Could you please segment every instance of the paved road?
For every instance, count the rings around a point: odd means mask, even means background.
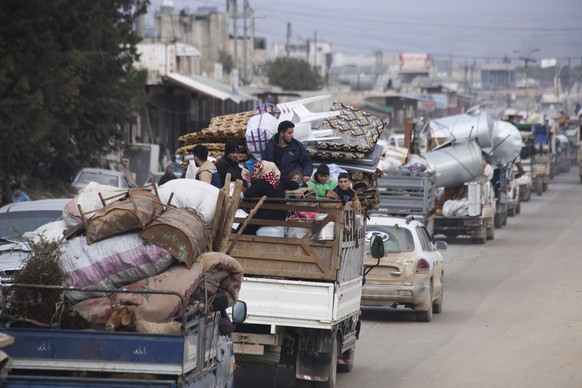
[[[496,230],[495,240],[482,245],[471,245],[460,239],[451,242],[445,254],[445,278],[444,311],[428,323],[416,322],[413,314],[406,310],[364,309],[362,332],[356,352],[356,365],[351,373],[338,375],[338,387],[392,387],[396,388],[437,387],[582,387],[582,189],[576,168],[569,173],[559,175],[550,182],[549,191],[523,204],[521,214],[508,219],[508,225]],[[280,367],[254,374],[240,369],[236,376],[235,387],[293,387],[293,370]]]

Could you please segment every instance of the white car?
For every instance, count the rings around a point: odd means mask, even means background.
[[[22,240],[23,236],[50,222],[52,222],[62,217],[64,208],[70,199],[47,199],[13,203],[4,206],[0,208],[0,278],[6,278],[12,276],[13,273],[21,268],[30,251],[27,242]]]
[[[425,226],[420,222],[410,217],[405,219],[383,216],[372,216],[366,225],[366,241],[368,245],[373,236],[380,236],[384,243],[384,255],[378,259],[374,258],[367,248],[364,259],[365,271],[365,283],[362,290],[361,305],[365,307],[391,307],[395,308],[400,305],[413,309],[416,313],[417,320],[427,322],[432,320],[433,313],[438,313],[442,312],[443,294],[443,285],[444,263],[440,250],[446,250],[447,244],[442,241],[433,242]]]
[[[76,194],[82,189],[87,186],[87,183],[94,182],[105,185],[121,188],[128,188],[132,187],[124,173],[119,171],[97,168],[82,168],[77,174],[72,183],[72,185],[76,192],[74,193]]]

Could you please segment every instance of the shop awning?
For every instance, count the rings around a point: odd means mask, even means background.
[[[256,98],[250,95],[240,91],[236,92],[228,85],[226,85],[203,76],[187,76],[176,73],[171,73],[162,77],[164,81],[196,92],[199,92],[214,98],[219,99],[224,101],[229,99],[237,103],[244,101],[256,100]]]

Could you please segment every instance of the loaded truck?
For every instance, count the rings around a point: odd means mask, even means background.
[[[485,176],[474,179],[454,189],[445,190],[440,198],[437,198],[437,212],[434,218],[434,235],[441,234],[450,239],[462,235],[471,237],[473,243],[484,244],[486,240],[494,240],[494,219],[496,212],[496,201],[493,189],[489,178]],[[459,201],[459,208],[463,208],[462,212],[447,214],[445,205],[448,200],[453,201]]]
[[[400,170],[402,171],[387,172],[377,179],[377,186],[379,194],[380,204],[379,209],[373,212],[395,217],[404,217],[413,216],[424,224],[432,238],[434,233],[435,198],[436,194],[435,175],[435,171],[421,171],[415,172]]]
[[[248,315],[244,324],[238,325],[233,335],[236,363],[243,368],[259,368],[283,364],[295,367],[296,386],[336,387],[336,372],[349,372],[353,366],[359,327],[359,314],[362,285],[365,232],[365,219],[350,210],[344,210],[339,202],[312,199],[266,199],[260,209],[281,210],[297,216],[285,221],[237,218],[234,222],[262,225],[256,235],[230,234],[231,248],[226,252],[243,264],[245,274],[239,297],[248,304]],[[244,199],[240,208],[253,209],[259,202],[252,199]]]
[[[221,334],[219,327],[221,312],[203,312],[187,309],[184,296],[174,292],[154,291],[140,291],[145,294],[159,294],[174,295],[182,301],[181,331],[177,334],[105,331],[105,327],[87,329],[71,328],[71,320],[66,325],[64,315],[43,326],[36,322],[9,315],[11,291],[25,290],[30,295],[42,296],[55,291],[62,294],[73,291],[88,291],[82,288],[49,286],[23,284],[3,284],[2,289],[2,322],[1,333],[14,342],[2,349],[10,358],[10,366],[1,377],[2,387],[181,387],[203,388],[208,387],[232,387],[234,383],[234,359],[231,336]],[[244,319],[246,305],[239,303],[233,309],[232,317],[235,321]],[[100,290],[108,294],[113,292],[126,293],[128,289]]]

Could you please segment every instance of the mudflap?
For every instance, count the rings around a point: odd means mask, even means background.
[[[298,347],[296,365],[296,379],[316,381],[328,381],[331,362],[337,363],[337,354],[331,354],[337,352],[336,331],[321,330],[315,329],[306,329],[301,331]]]

